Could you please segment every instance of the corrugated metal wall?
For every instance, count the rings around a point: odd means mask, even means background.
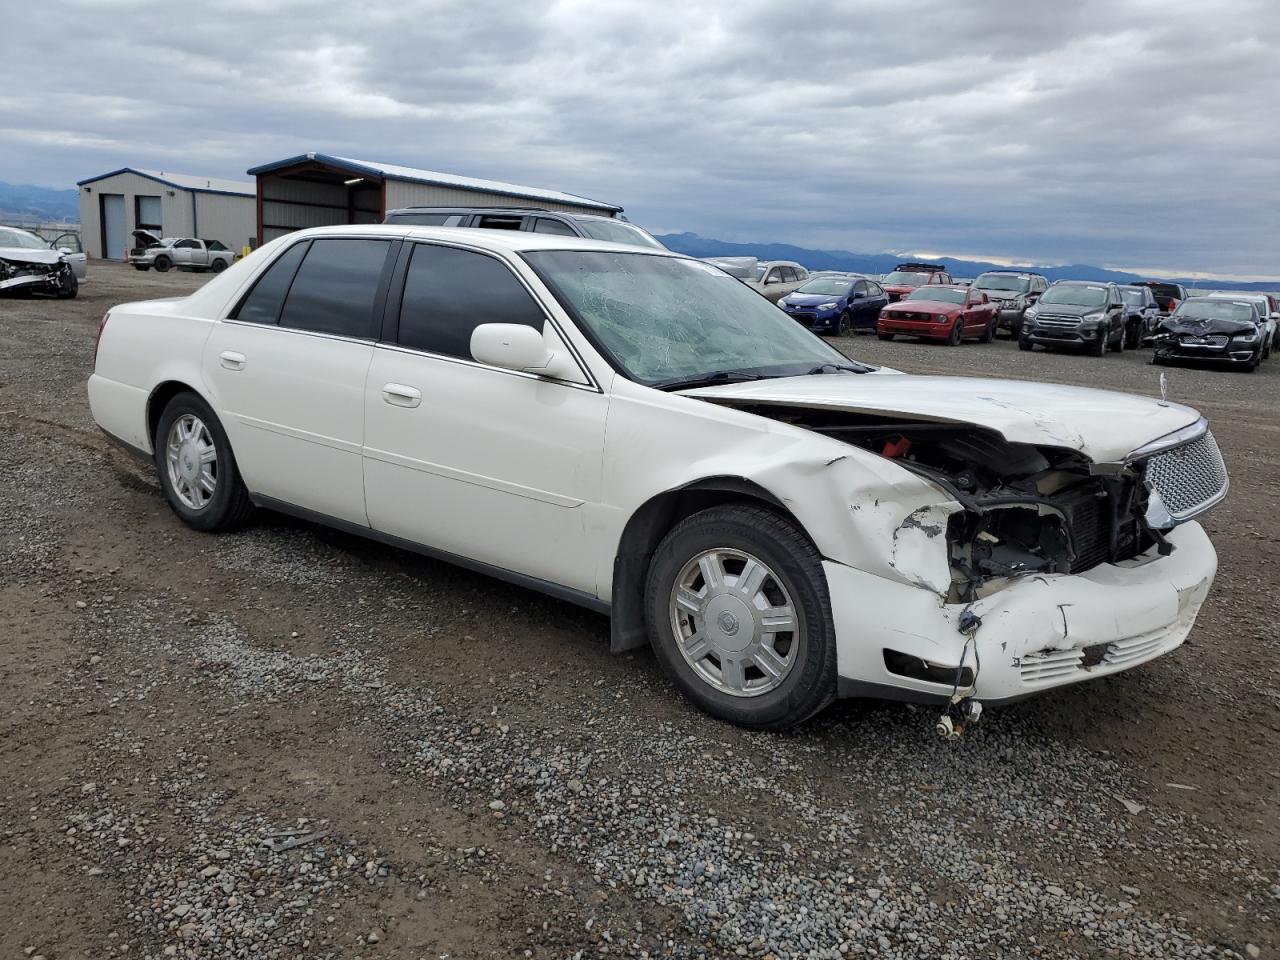
[[[125,235],[127,244],[132,245],[131,233],[137,226],[137,196],[159,197],[162,211],[162,235],[184,237],[198,234],[201,239],[216,239],[237,251],[248,242],[256,230],[255,198],[249,197],[193,192],[166,185],[133,173],[123,173],[80,186],[81,242],[91,258],[123,259],[124,250],[104,250],[99,197],[103,195],[124,195]]]
[[[566,212],[609,215],[608,211],[586,206],[577,206],[542,200],[526,200],[489,192],[437,186],[403,181],[387,180],[386,185],[386,210],[410,206],[484,206],[535,207]]]
[[[237,251],[250,244],[256,233],[256,202],[254,197],[231,196],[219,194],[195,193],[196,215],[196,233],[199,239],[216,240]]]
[[[125,225],[126,242],[132,243],[131,233],[136,228],[137,196],[159,196],[161,201],[163,234],[170,236],[189,236],[192,230],[192,215],[190,195],[187,191],[165,185],[133,173],[121,173],[80,187],[81,227],[83,247],[91,258],[123,259],[125,250],[104,251],[99,198],[103,194],[119,194],[124,196]]]

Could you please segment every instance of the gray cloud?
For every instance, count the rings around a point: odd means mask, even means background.
[[[1274,276],[1280,206],[1274,186],[1280,133],[1270,111],[1280,92],[1280,21],[1270,0],[1209,3],[1158,0],[1096,0],[1051,6],[999,0],[978,4],[735,0],[507,3],[492,0],[455,0],[360,7],[323,0],[273,3],[221,1],[212,8],[57,2],[41,4],[37,36],[24,37],[8,14],[0,45],[0,179],[60,185],[125,164],[232,177],[251,165],[313,149],[560,188],[623,204],[634,219],[655,230],[687,230],[735,240],[784,240],[809,246],[930,251],[974,256]]]

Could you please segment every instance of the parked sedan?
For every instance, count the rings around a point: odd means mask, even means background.
[[[932,271],[896,269],[883,277],[882,283],[891,303],[903,299],[920,286],[949,284],[949,277],[941,273]]]
[[[858,329],[874,329],[880,312],[888,303],[888,297],[877,282],[865,279],[855,279],[845,276],[828,276],[810,280],[778,301],[778,305],[794,318],[816,332],[827,332],[844,336]]]
[[[1030,351],[1036,343],[1049,348],[1071,347],[1083,348],[1099,358],[1109,349],[1120,352],[1124,347],[1126,309],[1117,284],[1074,281],[1058,281],[1048,287],[1035,307],[1027,309],[1019,338],[1019,349]]]
[[[660,664],[692,701],[716,716],[754,728],[782,728],[805,720],[840,695],[907,697],[952,711],[959,700],[999,702],[1118,672],[1172,651],[1185,640],[1215,577],[1216,552],[1195,518],[1225,497],[1228,478],[1208,426],[1194,409],[1134,395],[1011,380],[908,376],[854,363],[717,267],[665,251],[524,232],[377,225],[305,229],[276,239],[185,297],[114,306],[103,319],[87,391],[100,428],[153,463],[164,496],[181,521],[203,532],[234,528],[264,506],[466,566],[610,615],[613,651],[651,645]]]
[[[1162,318],[1158,323],[1152,364],[1165,364],[1178,362],[1209,363],[1231,366],[1253,373],[1262,361],[1267,346],[1265,326],[1256,304],[1251,300],[1203,297],[1183,302],[1172,315]]]
[[[934,286],[917,288],[903,300],[886,307],[879,315],[877,330],[880,340],[891,340],[899,334],[943,341],[954,347],[967,338],[986,343],[993,339],[998,319],[998,307],[980,290],[958,286]]]
[[[761,293],[767,299],[776,303],[780,298],[794,292],[809,279],[808,271],[800,264],[790,261],[758,261],[756,269],[756,275],[746,281],[747,285]]]
[[[72,261],[72,254],[51,247],[50,243],[30,232],[16,228],[0,227],[0,294],[50,294],[62,299],[74,298],[78,292],[79,280]],[[83,264],[83,253],[79,260]]]
[[[1157,322],[1161,315],[1160,309],[1150,288],[1142,285],[1124,285],[1119,287],[1125,308],[1125,348],[1136,349],[1148,342],[1155,332]]]
[[[1275,295],[1261,292],[1247,292],[1239,293],[1226,292],[1212,294],[1209,299],[1244,300],[1254,303],[1257,308],[1266,332],[1262,360],[1269,359],[1271,353],[1280,343],[1280,303]]]

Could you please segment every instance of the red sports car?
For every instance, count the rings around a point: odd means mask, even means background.
[[[883,309],[877,322],[877,333],[881,340],[892,340],[897,334],[944,341],[950,345],[959,345],[964,338],[975,338],[985,343],[993,339],[999,316],[999,305],[991,302],[986,294],[972,288],[947,285],[930,285],[915,289],[906,298]]]

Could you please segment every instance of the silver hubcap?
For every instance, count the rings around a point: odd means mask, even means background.
[[[190,509],[201,510],[208,504],[216,489],[218,474],[217,451],[209,430],[199,418],[191,414],[184,414],[173,423],[168,434],[166,446],[166,462],[170,485],[180,501]]]
[[[742,697],[758,696],[774,689],[784,681],[796,663],[800,628],[796,609],[779,577],[759,559],[738,549],[718,548],[698,554],[684,566],[675,582],[670,601],[671,625],[682,656],[700,679],[719,691]]]

